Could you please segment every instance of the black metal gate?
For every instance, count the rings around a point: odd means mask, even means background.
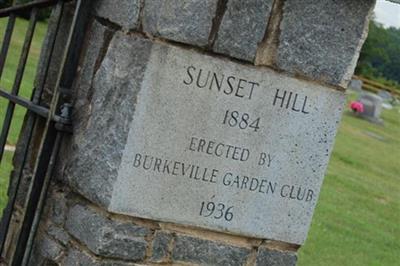
[[[22,151],[18,151],[22,157],[21,163],[14,168],[13,179],[14,184],[9,192],[9,200],[2,217],[0,227],[0,262],[9,265],[27,265],[31,253],[32,247],[47,191],[63,134],[69,131],[71,126],[70,115],[71,111],[70,92],[78,61],[79,53],[84,35],[86,22],[89,10],[90,0],[39,0],[24,4],[15,4],[11,7],[0,10],[0,18],[8,17],[8,23],[5,31],[0,54],[0,79],[3,72],[17,16],[22,13],[29,14],[30,19],[11,92],[6,91],[0,87],[0,96],[7,100],[7,108],[0,136],[0,163],[1,163],[16,105],[21,106],[27,109],[24,125],[23,144]],[[38,12],[45,8],[51,8],[53,21],[48,27],[46,49],[42,49],[41,59],[41,75],[36,78],[35,87],[29,100],[18,95],[38,17]],[[23,218],[19,229],[15,247],[7,257],[7,262],[4,253],[9,235],[10,223],[13,216],[18,191],[23,179],[23,170],[27,161],[27,157],[30,150],[30,146],[33,141],[40,141],[40,146],[34,153],[35,162],[32,176],[22,212]],[[53,89],[50,106],[42,104],[44,89],[55,48],[57,37],[61,31],[68,32],[68,39],[63,50],[63,54],[57,76],[56,84]],[[66,4],[74,6],[74,13],[72,21],[68,29],[60,28],[60,23]],[[39,140],[34,131],[36,123],[42,123],[44,127]]]

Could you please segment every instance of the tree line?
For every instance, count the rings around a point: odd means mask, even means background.
[[[367,38],[361,51],[360,56],[356,70],[357,74],[368,78],[377,80],[389,85],[400,88],[400,28],[388,27],[390,28],[385,28],[380,24],[373,20],[371,20],[369,27],[369,33]]]

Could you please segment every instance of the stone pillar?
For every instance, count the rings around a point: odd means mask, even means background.
[[[296,265],[298,248],[304,243],[318,197],[344,103],[344,90],[353,73],[360,49],[367,35],[368,21],[374,5],[374,0],[250,0],[246,1],[232,0],[97,0],[75,83],[74,108],[74,133],[64,140],[32,257],[32,265],[135,265]]]

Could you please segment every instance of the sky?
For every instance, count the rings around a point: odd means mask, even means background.
[[[384,25],[384,27],[394,26],[395,27],[400,28],[400,4],[396,4],[385,0],[377,0],[376,6],[374,12],[375,12],[376,20]]]

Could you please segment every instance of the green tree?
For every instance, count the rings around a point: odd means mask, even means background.
[[[400,81],[400,29],[392,27],[386,29],[380,24],[372,20],[369,27],[369,35],[361,51],[356,73],[374,79],[386,79],[395,81],[397,86]]]

